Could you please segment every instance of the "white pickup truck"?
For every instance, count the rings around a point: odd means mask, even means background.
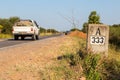
[[[18,23],[17,21],[13,27],[13,31],[12,32],[15,40],[18,40],[20,37],[20,39],[24,39],[26,37],[32,37],[33,40],[39,39],[40,30],[38,29],[40,29],[36,22],[37,21],[31,20],[20,20]]]

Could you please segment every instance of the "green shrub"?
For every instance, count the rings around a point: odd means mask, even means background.
[[[0,34],[0,39],[12,38],[12,35],[6,34]]]
[[[70,65],[71,66],[75,66],[79,64],[81,59],[78,55],[74,54],[68,54],[58,57],[59,61],[61,59],[62,60],[63,59],[67,61]]]
[[[12,34],[12,27],[16,21],[17,22],[20,18],[18,17],[11,17],[8,19],[2,18],[4,19],[0,18],[0,25],[4,26],[3,27],[1,33],[8,34]]]
[[[116,50],[119,50],[120,48],[120,31],[119,33],[120,29],[120,26],[114,27],[116,26],[112,26],[111,28],[110,26],[110,31],[109,40],[110,44],[112,44],[116,46]]]
[[[83,60],[83,65],[82,63],[84,71],[84,72],[86,76],[87,80],[101,80],[101,77],[99,71],[98,65],[100,62],[100,55],[90,54],[89,54],[85,56]],[[99,65],[99,67],[100,67],[100,66]]]
[[[103,77],[104,80],[120,80],[120,61],[116,61],[115,59],[106,59],[108,60],[104,60],[103,65],[104,63],[103,68],[103,69],[102,73]]]
[[[71,53],[61,56],[61,63],[66,64],[68,64],[70,66],[69,69],[70,70],[74,71],[71,73],[73,74],[71,75],[75,74],[74,68],[75,69],[79,70],[78,71],[80,70],[81,72],[81,75],[79,75],[79,77],[82,76],[85,76],[86,78],[86,80],[120,80],[120,59],[113,58],[115,57],[113,56],[117,53],[116,52],[117,51],[114,51],[115,52],[115,53],[113,53],[113,50],[112,52],[110,50],[110,55],[112,54],[114,54],[114,55],[112,56],[107,57],[103,57],[99,54],[87,54],[86,50],[82,47],[81,48],[77,54],[73,54]],[[109,49],[114,50],[115,50],[116,49],[112,49],[115,48],[119,46],[114,47],[116,46],[114,44],[111,48],[110,46]],[[75,67],[78,66],[82,66],[83,70],[83,71],[81,70],[79,69],[81,68],[77,68]],[[73,76],[71,76],[72,79],[75,80],[80,78],[75,78],[73,79],[73,77]],[[81,41],[80,46],[82,46],[83,43]],[[62,62],[65,61],[65,63]],[[119,55],[118,53],[117,55]],[[78,73],[79,74],[80,72]]]

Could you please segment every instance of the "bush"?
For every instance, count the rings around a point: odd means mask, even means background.
[[[12,35],[6,34],[0,34],[0,39],[11,38],[12,38]]]
[[[114,26],[110,27],[110,33],[109,40],[110,44],[112,44],[116,46],[116,50],[118,50],[120,47],[120,31],[119,33],[120,29],[120,26],[117,26],[117,27],[113,25]]]
[[[85,76],[86,74],[86,79],[89,80],[120,80],[120,75],[119,77],[120,73],[120,60],[118,61],[112,58],[105,58],[100,56],[102,55],[94,54],[87,54],[89,55],[84,55],[84,58],[82,60],[82,65],[84,72]]]
[[[86,54],[86,51],[82,50],[81,50],[77,53],[79,54],[70,54],[62,55],[64,56],[60,59],[66,60],[67,63],[65,64],[70,64],[68,65],[73,67],[70,67],[72,71],[74,67],[75,68],[79,71],[80,67],[79,69],[75,67],[78,66],[82,66],[83,70],[82,72],[81,70],[82,76],[85,75],[87,80],[120,80],[120,75],[119,77],[120,73],[120,60],[116,61],[118,60],[111,58],[113,57],[108,57],[110,58],[106,57],[106,58],[101,56],[100,54],[91,54],[93,53],[89,54]],[[73,73],[75,74],[74,70]],[[72,62],[72,66],[71,64]]]
[[[103,62],[104,66],[103,64],[103,70],[105,71],[102,71],[103,79],[106,80],[120,80],[120,61],[116,61],[115,59],[108,59]]]
[[[101,80],[101,77],[99,71],[98,65],[100,60],[100,56],[99,55],[95,55],[89,54],[88,55],[87,54],[83,60],[83,64],[84,72],[86,76],[87,80]],[[100,67],[100,66],[99,65],[99,67]]]
[[[0,25],[4,26],[3,27],[1,32],[5,34],[11,34],[12,32],[12,26],[15,25],[13,24],[19,20],[19,18],[17,17],[11,17],[8,19],[0,19]]]

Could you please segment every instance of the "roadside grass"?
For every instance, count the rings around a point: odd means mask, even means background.
[[[120,49],[116,49],[117,46],[112,44],[109,44],[109,58],[112,59],[116,59],[114,60],[120,61]]]
[[[26,77],[32,78],[33,77],[37,80],[81,80],[83,77],[83,80],[120,80],[120,51],[118,50],[116,50],[116,46],[109,44],[109,52],[108,57],[101,57],[101,55],[97,54],[87,54],[86,49],[86,41],[87,40],[76,37],[69,37],[69,39],[65,41],[55,54],[59,55],[57,57],[52,59],[52,62],[48,65],[46,63],[45,67],[40,66],[39,64],[41,63],[40,61],[36,61],[36,63],[32,63],[31,60],[30,60],[27,64],[25,60],[24,62],[20,64],[16,64],[12,69],[8,70],[8,74],[10,75],[15,74],[17,75],[18,73],[22,75],[25,74],[30,74]],[[36,54],[36,55],[32,57],[39,57],[39,59],[42,57]],[[48,61],[48,63],[50,59],[46,58]],[[51,49],[50,52],[52,52]],[[45,53],[48,54],[50,53]],[[45,54],[44,55],[45,57]],[[44,63],[44,60],[43,61]]]
[[[54,61],[53,65],[52,65],[48,67],[47,65],[46,70],[45,68],[42,72],[40,69],[40,76],[43,78],[40,80],[77,80],[84,76],[82,66],[80,60],[82,59],[78,56],[80,55],[76,53],[82,48],[83,50],[85,47],[85,41],[82,41],[84,40],[77,38],[79,37],[71,37],[74,42],[67,41],[64,43],[60,49],[59,53],[57,54],[61,53],[60,54],[56,59],[55,57]],[[80,44],[82,45],[79,45]]]
[[[75,38],[77,37],[73,38],[79,45],[74,45],[74,46],[70,48],[64,46],[61,49],[63,55],[57,57],[57,59],[55,61],[54,65],[48,67],[43,71],[42,76],[45,76],[41,78],[43,79],[41,80],[80,80],[83,76],[85,80],[120,80],[120,52],[116,51],[116,50],[115,46],[111,45],[109,45],[109,56],[107,57],[103,57],[99,54],[87,54],[86,49],[86,44],[85,39]],[[65,43],[65,45],[68,44],[70,43]]]
[[[8,34],[0,34],[0,39],[5,39],[12,38],[12,35]]]

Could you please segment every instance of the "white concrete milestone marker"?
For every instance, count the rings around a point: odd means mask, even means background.
[[[89,24],[88,28],[87,39],[87,50],[89,54],[91,52],[97,54],[101,53],[105,54],[106,57],[108,54],[108,47],[109,33],[109,27],[107,25],[99,24]]]

